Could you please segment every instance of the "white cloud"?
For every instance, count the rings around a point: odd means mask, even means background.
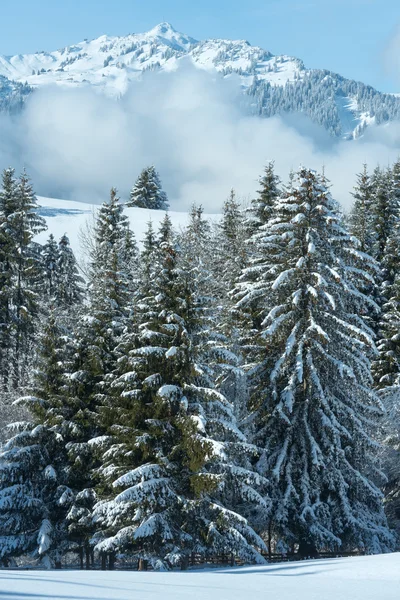
[[[297,168],[300,163],[319,170],[325,165],[327,175],[334,185],[334,193],[347,207],[351,200],[349,193],[354,183],[355,176],[366,160],[373,168],[377,162],[385,165],[396,159],[400,140],[400,125],[396,124],[371,130],[363,139],[356,142],[333,142],[327,134],[305,119],[281,118],[264,119],[250,117],[237,80],[233,78],[224,80],[186,64],[174,73],[152,74],[136,85],[118,102],[87,89],[46,88],[36,92],[29,101],[23,114],[15,121],[4,118],[0,125],[0,167],[26,164],[39,194],[67,197],[90,202],[97,202],[107,197],[109,188],[115,184],[125,198],[142,167],[154,163],[159,171],[174,210],[188,208],[193,202],[200,203],[210,212],[217,211],[233,186],[240,196],[249,197],[257,190],[258,178],[267,160],[275,159],[278,173],[285,179],[291,168]]]
[[[398,25],[393,31],[384,51],[384,61],[386,69],[388,73],[395,77],[396,81],[400,83],[400,25]]]

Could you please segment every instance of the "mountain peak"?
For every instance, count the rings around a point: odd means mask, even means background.
[[[170,23],[166,22],[162,22],[151,29],[148,33],[154,35],[164,35],[172,33],[174,34],[178,33],[175,29]]]
[[[162,22],[150,30],[146,35],[152,37],[158,37],[188,49],[189,46],[197,43],[197,40],[185,34],[178,32],[170,23],[166,22]]]

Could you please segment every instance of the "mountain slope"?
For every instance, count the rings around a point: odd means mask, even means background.
[[[44,244],[51,232],[58,241],[63,234],[67,234],[74,252],[78,258],[82,255],[81,233],[85,230],[87,224],[93,223],[93,215],[100,205],[92,205],[88,203],[42,197],[38,196],[39,214],[45,218],[47,226],[47,230],[39,234],[35,239],[40,243]],[[152,221],[156,232],[165,215],[165,211],[125,207],[125,212],[129,219],[131,228],[140,247],[144,236],[148,222]],[[189,216],[187,212],[167,211],[173,224],[178,231],[188,224]],[[216,214],[208,215],[204,214],[205,217],[215,221],[220,217]]]
[[[117,98],[125,93],[131,81],[141,78],[145,72],[156,70],[176,70],[183,59],[189,60],[198,68],[219,72],[224,78],[235,74],[240,78],[243,90],[253,98],[253,110],[265,117],[286,112],[302,112],[329,131],[333,136],[349,138],[358,137],[370,124],[377,124],[400,118],[400,96],[379,93],[369,86],[349,80],[328,71],[306,69],[301,60],[290,56],[275,56],[270,52],[243,40],[234,41],[221,39],[199,41],[178,32],[169,23],[162,23],[146,33],[129,35],[122,37],[110,37],[105,35],[90,41],[86,40],[53,52],[39,52],[34,54],[0,57],[0,75],[13,81],[12,85],[26,83],[34,89],[51,83],[63,86],[91,86]]]

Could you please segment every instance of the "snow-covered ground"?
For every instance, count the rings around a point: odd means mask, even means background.
[[[62,600],[273,600],[400,600],[400,553],[386,555],[275,564],[263,567],[254,567],[214,570],[164,573],[144,572],[26,571],[0,571],[0,598],[6,600]]]
[[[45,217],[47,223],[48,229],[35,238],[41,243],[44,243],[52,232],[58,242],[63,233],[67,234],[74,252],[78,257],[82,251],[80,240],[80,231],[85,228],[85,222],[93,222],[93,216],[100,205],[94,205],[86,203],[66,200],[38,197],[38,203],[40,207],[40,214]],[[126,208],[125,210],[130,220],[131,228],[135,234],[139,247],[148,223],[151,219],[154,228],[157,232],[160,223],[165,216],[165,212],[161,211],[133,208]],[[178,230],[186,225],[188,221],[188,214],[182,212],[168,211],[174,226]],[[218,215],[204,215],[214,219],[218,219]]]

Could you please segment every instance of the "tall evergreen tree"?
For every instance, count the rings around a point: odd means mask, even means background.
[[[44,274],[44,292],[51,304],[54,304],[57,295],[59,276],[59,248],[53,234],[50,234],[48,240],[42,249],[42,255]]]
[[[281,198],[276,205],[276,214],[265,226],[257,241],[264,256],[264,266],[254,284],[248,286],[241,301],[243,307],[261,294],[264,299],[260,337],[265,340],[265,357],[253,370],[253,404],[255,428],[254,440],[266,449],[258,464],[259,472],[270,478],[274,494],[274,508],[271,521],[276,537],[290,547],[298,543],[300,554],[309,555],[323,549],[362,548],[371,553],[389,549],[392,543],[382,508],[382,494],[370,477],[376,472],[374,435],[381,409],[372,387],[370,364],[374,349],[371,333],[362,318],[371,302],[355,285],[355,272],[359,282],[370,281],[368,257],[356,249],[352,238],[343,227],[337,206],[318,175],[303,168],[298,175],[297,185],[290,196]]]
[[[70,244],[68,236],[65,233],[60,239],[58,245],[58,256],[56,272],[57,272],[57,305],[62,309],[67,311],[82,304],[85,294],[85,283],[83,278],[79,273],[76,259]]]
[[[381,306],[381,311],[377,329],[378,333],[378,347],[379,355],[373,364],[373,372],[376,385],[378,389],[394,385],[398,380],[400,373],[400,338],[399,334],[400,304],[400,220],[394,227],[387,241],[384,254],[381,263],[379,294],[379,302]]]
[[[134,186],[131,191],[129,201],[127,202],[127,206],[160,210],[167,210],[169,206],[168,199],[166,193],[163,191],[159,175],[154,166],[150,166],[142,170]]]
[[[65,432],[66,425],[63,392],[64,379],[63,370],[66,357],[63,340],[52,316],[51,316],[41,339],[32,395],[20,399],[19,403],[29,408],[33,420],[15,423],[10,427],[11,437],[2,450],[0,456],[0,554],[3,564],[7,565],[12,558],[30,555],[37,558],[45,568],[61,566],[61,559],[69,547],[65,517],[74,494],[68,485],[68,465]]]
[[[13,314],[13,284],[11,264],[14,251],[14,241],[9,229],[9,218],[15,211],[15,191],[16,183],[13,169],[6,169],[2,174],[2,187],[0,191],[0,375],[4,390],[8,389],[10,369],[10,357],[12,350]]]
[[[241,206],[233,189],[224,204],[223,207],[222,219],[218,226],[217,237],[218,251],[217,267],[220,271],[219,276],[223,283],[225,288],[224,292],[226,297],[227,292],[232,288],[246,262],[247,256],[245,241],[246,237],[246,231],[243,214],[240,207]]]
[[[152,563],[157,568],[178,564],[185,565],[191,553],[233,552],[247,561],[263,560],[255,548],[264,548],[264,544],[242,517],[223,505],[235,488],[235,501],[268,505],[255,488],[263,481],[246,468],[244,439],[236,427],[229,402],[214,390],[201,385],[202,375],[193,359],[190,324],[198,319],[194,317],[196,302],[184,272],[179,266],[179,254],[166,218],[162,228],[162,241],[157,256],[155,293],[152,308],[143,313],[152,317],[142,323],[137,334],[130,335],[118,366],[118,375],[112,385],[116,398],[102,408],[101,414],[109,426],[108,449],[103,455],[105,459],[101,471],[108,492],[95,509],[95,518],[102,528],[96,538],[98,551],[108,554],[123,550]],[[244,466],[234,466],[225,459],[231,457],[235,450]],[[229,476],[237,483],[227,490]]]
[[[4,329],[7,333],[5,343],[9,350],[9,355],[12,359],[9,370],[12,374],[13,386],[17,387],[25,382],[27,370],[27,363],[32,347],[32,343],[38,324],[40,279],[41,275],[39,246],[34,242],[35,235],[45,229],[45,220],[38,215],[37,201],[27,175],[24,171],[19,180],[15,180],[13,169],[6,169],[3,174],[3,189],[0,195],[0,224],[6,257],[3,270],[6,275],[8,284],[5,289],[3,302],[6,309],[8,324]]]
[[[393,183],[392,172],[389,168],[385,171],[378,168],[375,169],[372,181],[373,189],[373,199],[372,208],[371,229],[374,235],[374,241],[372,247],[372,254],[380,263],[385,255],[387,242],[391,235],[394,227],[399,217],[399,207],[398,200],[394,192]]]
[[[375,231],[374,233],[372,224],[373,186],[365,163],[363,171],[357,175],[357,182],[353,192],[354,202],[350,216],[349,223],[351,232],[360,242],[360,247],[361,251],[371,254],[373,248]]]
[[[266,166],[263,175],[260,179],[260,188],[258,191],[256,198],[253,199],[250,206],[247,210],[247,225],[250,236],[255,230],[266,223],[273,214],[275,203],[280,194],[280,186],[281,182],[279,177],[275,174],[274,167],[274,161],[269,161]]]

